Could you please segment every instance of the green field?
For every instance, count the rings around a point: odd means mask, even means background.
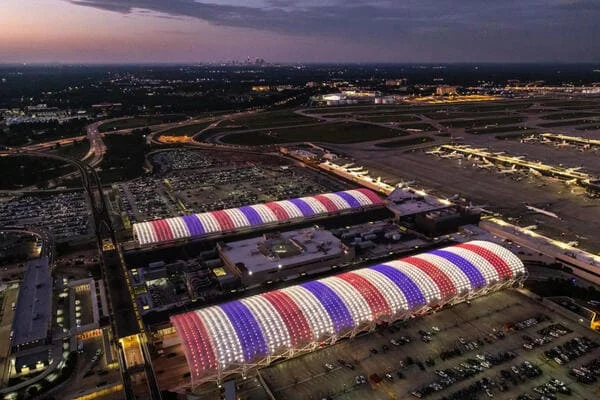
[[[577,120],[561,121],[557,122],[547,123],[538,124],[538,126],[543,127],[551,128],[554,127],[575,126],[592,124],[596,124],[599,122],[598,121],[590,119],[586,119],[582,120]]]
[[[471,134],[479,135],[484,134],[490,134],[510,132],[519,131],[526,131],[530,129],[535,129],[520,125],[516,126],[510,125],[512,126],[501,126],[495,127],[497,126],[490,127],[486,129],[475,129],[465,131]]]
[[[160,115],[138,116],[131,118],[109,122],[106,123],[99,126],[99,131],[102,132],[125,129],[130,129],[172,122],[177,122],[185,120],[187,116],[180,114],[169,114],[165,115]]]
[[[519,117],[499,117],[497,118],[474,119],[464,120],[440,121],[440,123],[448,127],[459,128],[470,128],[487,126],[494,125],[506,125],[519,123],[524,122],[527,118]]]
[[[500,140],[513,140],[520,139],[525,137],[529,137],[529,136],[538,134],[540,132],[534,132],[520,133],[514,132],[516,133],[508,133],[495,136],[495,139]]]
[[[600,124],[591,124],[593,125],[589,125],[581,126],[576,128],[577,130],[586,131],[596,130],[600,130]]]
[[[438,131],[438,128],[430,124],[426,123],[410,123],[408,124],[403,124],[399,126],[400,128],[407,129],[418,129],[424,131]]]
[[[77,143],[69,145],[64,145],[54,150],[53,153],[60,156],[78,161],[86,155],[89,150],[90,146],[88,140],[84,140]]]
[[[444,112],[428,113],[424,115],[427,117],[436,120],[443,120],[462,119],[485,118],[491,117],[506,116],[506,112],[500,111],[494,111],[490,112],[478,112],[480,113],[472,112]]]
[[[159,133],[159,135],[170,136],[191,136],[209,126],[212,122],[204,122],[200,123],[192,124],[182,126],[178,126]]]
[[[219,127],[227,128],[229,126],[241,126],[241,129],[253,129],[268,128],[278,126],[287,126],[303,124],[307,124],[319,122],[318,119],[295,114],[292,110],[279,110],[281,111],[262,112],[233,118],[229,120],[226,120],[219,125]]]
[[[586,112],[564,112],[566,113],[549,114],[551,115],[542,116],[541,119],[550,120],[565,120],[581,118],[600,116],[600,113]]]
[[[34,186],[41,189],[49,188],[50,182],[61,176],[72,172],[77,171],[76,167],[59,160],[50,159],[42,157],[34,157],[19,155],[15,156],[0,157],[0,170],[5,171],[10,171],[10,173],[4,173],[0,174],[0,190],[14,190],[30,186]]]
[[[364,115],[356,115],[356,118],[362,120],[373,122],[403,122],[420,121],[420,118],[412,115],[402,114],[368,114]]]
[[[323,124],[304,127],[284,128],[280,128],[264,131],[233,134],[223,137],[222,141],[229,144],[244,145],[266,145],[284,143],[310,141],[334,143],[353,143],[370,141],[401,136],[406,136],[405,132],[368,124],[353,123],[347,122],[338,123]]]
[[[430,142],[434,140],[427,136],[415,136],[410,138],[380,143],[376,144],[375,147],[388,148],[393,148],[411,146]]]

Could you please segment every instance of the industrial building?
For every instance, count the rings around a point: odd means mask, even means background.
[[[349,262],[354,258],[354,252],[328,231],[314,228],[309,228],[290,232],[266,234],[259,237],[221,244],[218,247],[219,253],[228,270],[237,272],[243,286],[249,287],[279,280],[289,280],[299,277],[329,270],[332,266]]]
[[[515,254],[497,244],[485,241],[473,241],[431,252],[273,291],[171,317],[172,322],[181,340],[190,371],[193,385],[212,380],[221,381],[225,376],[238,373],[244,375],[250,368],[267,365],[276,359],[289,357],[335,343],[342,338],[355,336],[359,332],[373,330],[377,324],[388,323],[423,314],[432,310],[512,285],[524,279],[526,272],[523,264]]]
[[[318,195],[222,210],[138,223],[133,225],[134,238],[139,245],[153,245],[171,242],[176,240],[209,237],[220,235],[224,233],[255,229],[261,227],[278,225],[349,212],[357,211],[367,208],[382,206],[382,200],[372,191],[363,188],[352,190]]]
[[[15,359],[14,367],[17,373],[26,368],[36,368],[36,365],[42,364],[47,366],[49,362],[49,349],[50,329],[52,314],[52,279],[50,271],[48,257],[43,257],[29,261],[20,286],[12,329],[13,335],[11,343],[11,350]]]

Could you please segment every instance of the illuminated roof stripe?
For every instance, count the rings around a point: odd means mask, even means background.
[[[308,290],[300,286],[293,286],[281,290],[288,295],[296,302],[309,323],[310,328],[315,338],[319,339],[329,334],[330,335],[335,333],[332,321],[324,307],[315,296]]]
[[[455,265],[462,270],[469,279],[471,283],[471,287],[474,289],[480,288],[486,285],[486,280],[483,275],[478,268],[468,261],[460,256],[449,251],[445,250],[436,250],[429,253],[443,258]]]
[[[318,281],[313,281],[300,285],[304,288],[308,290],[316,296],[322,304],[325,309],[328,313],[334,325],[335,332],[339,334],[340,333],[353,328],[354,324],[352,317],[346,305],[334,291],[326,285]]]
[[[252,208],[259,214],[264,224],[272,223],[277,222],[279,221],[277,217],[274,213],[270,208],[263,204],[256,204],[258,205],[249,206]]]
[[[209,215],[213,216],[218,223],[221,229],[219,230],[223,231],[228,230],[232,230],[236,228],[234,223],[229,215],[222,210],[218,210],[216,211],[212,211]]]
[[[372,204],[372,203],[371,199],[361,192],[357,190],[349,190],[345,192],[340,192],[337,194],[346,193],[350,195],[359,202],[361,206],[367,206]]]
[[[276,217],[278,221],[284,221],[288,220],[292,218],[282,206],[277,202],[268,202],[270,203],[265,203],[265,206],[271,210]]]
[[[235,228],[239,229],[242,228],[250,227],[251,225],[244,213],[239,209],[226,209],[222,211],[227,214],[230,218],[234,224]]]
[[[199,219],[201,222],[207,233],[211,233],[218,232],[222,229],[220,225],[213,215],[209,213],[203,213],[201,214],[196,214],[196,215]]]
[[[246,217],[250,224],[250,226],[257,226],[261,225],[265,223],[259,214],[255,209],[250,206],[244,206],[239,208],[239,211]]]
[[[288,219],[301,218],[305,217],[304,216],[304,215],[298,207],[297,207],[291,202],[287,200],[276,202],[285,210],[289,217]]]
[[[217,306],[213,306],[197,311],[197,314],[202,318],[206,325],[207,330],[213,341],[214,350],[220,365],[230,365],[236,363],[244,363],[244,352],[239,338],[233,326],[221,307]]]
[[[152,220],[154,221],[149,221],[152,228],[156,234],[157,236],[159,241],[168,241],[173,239],[172,233],[171,235],[170,232],[171,231],[167,231],[164,226],[164,221],[162,220]]]
[[[471,251],[458,247],[453,247],[446,250],[458,255],[464,259],[469,261],[472,265],[476,265],[478,270],[479,270],[486,280],[486,284],[500,281],[498,271],[491,265],[489,261],[475,253]]]
[[[268,353],[267,343],[258,322],[254,316],[244,304],[238,301],[232,301],[221,305],[220,307],[228,317],[240,341],[244,354],[244,359],[248,362],[266,357]]]
[[[441,300],[442,296],[439,288],[433,280],[425,273],[421,270],[402,260],[388,262],[385,264],[400,270],[414,282],[416,283],[426,300],[427,304]]]
[[[449,304],[460,296],[477,291],[485,278],[497,273],[488,260],[460,245],[367,268],[270,292],[172,317],[173,323],[180,336],[193,379],[212,376],[233,366],[268,362],[268,356],[286,355],[286,349],[307,349],[333,342],[353,328],[353,332],[373,326],[362,325],[380,320],[391,322],[399,318],[406,318],[422,309],[423,305],[440,297],[440,287],[452,285],[457,289],[454,295],[441,289],[445,297],[439,305]],[[514,254],[498,245],[485,242],[470,242],[475,246],[483,247],[505,262],[514,276],[524,273],[524,266]],[[490,284],[496,280],[489,278]]]
[[[512,278],[512,272],[510,268],[504,260],[494,253],[488,249],[482,246],[466,243],[464,243],[457,246],[472,251],[481,256],[490,262],[494,267],[497,271],[501,279],[508,279]]]
[[[409,310],[408,302],[402,291],[391,280],[381,273],[371,269],[367,268],[351,272],[354,274],[362,276],[374,285],[385,297],[391,309],[393,315],[402,313]]]
[[[368,189],[363,188],[359,188],[357,189],[353,189],[363,194],[375,205],[382,204],[383,202],[381,198],[372,191]]]
[[[182,219],[178,218],[171,218],[164,220],[170,227],[175,239],[185,238],[190,236],[190,232],[185,224]]]
[[[312,197],[305,197],[300,199],[304,201],[311,207],[312,211],[313,210],[314,214],[326,214],[328,211],[326,207],[321,203],[314,198]]]
[[[370,307],[371,311],[372,320],[375,320],[382,316],[392,316],[392,311],[387,301],[380,291],[367,279],[362,276],[352,272],[337,275],[337,277],[344,280],[354,287],[362,296]]]
[[[414,309],[426,305],[426,300],[421,290],[407,275],[395,268],[384,264],[380,264],[369,268],[384,275],[394,283],[402,292],[405,298],[407,299],[410,309]]]
[[[327,197],[323,195],[314,195],[316,196],[312,196],[312,197],[323,205],[327,211],[328,212],[336,212],[341,210],[338,207],[332,200]]]
[[[499,256],[510,268],[512,272],[513,276],[520,274],[525,273],[525,269],[523,264],[521,260],[513,253],[507,249],[495,243],[486,241],[475,240],[468,243],[474,245],[486,248],[491,251],[495,254]]]
[[[267,339],[267,343],[270,353],[275,353],[276,350],[280,348],[286,349],[291,347],[291,341],[287,327],[281,316],[270,302],[262,296],[253,296],[239,300],[246,305],[254,315],[259,323],[264,334]]]
[[[444,299],[454,295],[457,293],[457,289],[452,281],[441,269],[430,263],[422,259],[415,257],[409,257],[402,260],[418,268],[428,275],[436,284],[441,292]]]
[[[352,208],[358,208],[362,206],[361,202],[359,202],[352,193],[346,192],[339,192],[335,194],[340,197]]]
[[[329,193],[331,194],[325,194],[321,195],[332,201],[335,205],[338,211],[339,210],[344,210],[352,208],[349,203],[342,198],[342,197],[337,194],[333,193]]]
[[[298,198],[296,199],[290,199],[289,201],[297,207],[305,217],[309,217],[315,214],[315,212],[305,200]]]
[[[216,369],[218,366],[213,344],[211,341],[211,337],[208,333],[204,324],[203,320],[199,317],[197,313],[193,312],[193,313],[184,314],[189,318],[185,321],[195,334],[194,340],[195,350],[199,364],[203,366],[204,369]]]
[[[413,258],[424,260],[432,264],[445,273],[445,275],[451,279],[458,293],[472,290],[471,283],[466,274],[456,265],[446,259],[439,256],[427,253],[414,256]]]
[[[199,236],[205,234],[206,230],[197,216],[192,214],[193,215],[188,215],[181,217],[181,218],[187,227],[189,232],[191,236]]]
[[[363,322],[372,320],[372,314],[371,309],[366,301],[358,291],[354,287],[344,280],[334,276],[320,280],[325,284],[335,291],[345,304],[352,315],[355,325],[358,326]]]
[[[298,304],[294,302],[292,298],[282,291],[273,291],[259,295],[265,299],[277,310],[285,324],[291,340],[292,346],[296,347],[311,342],[313,340],[313,333],[310,329],[308,321],[301,310]]]

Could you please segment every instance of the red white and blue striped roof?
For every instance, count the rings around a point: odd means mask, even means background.
[[[140,245],[151,245],[181,239],[200,237],[239,229],[260,227],[261,225],[282,223],[298,219],[304,219],[342,212],[350,210],[381,205],[383,201],[375,193],[367,189],[357,189],[293,199],[246,206],[203,213],[137,223],[133,225],[134,235]]]
[[[516,255],[498,244],[485,241],[471,241],[431,252],[277,290],[170,317],[180,337],[193,379],[199,379],[214,376],[230,367],[265,362],[269,356],[278,356],[291,349],[301,349],[316,343],[332,342],[354,330],[359,330],[375,322],[392,321],[410,316],[428,306],[439,306],[481,291],[520,278],[525,272],[523,264]]]

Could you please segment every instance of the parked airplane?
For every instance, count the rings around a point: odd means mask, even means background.
[[[435,155],[443,153],[441,149],[438,148],[430,151],[427,151],[426,154],[433,155]]]
[[[511,168],[507,169],[502,169],[498,171],[498,173],[503,174],[512,174],[517,172],[516,167],[516,165],[513,165]]]
[[[534,175],[537,176],[542,176],[541,172],[538,171],[538,170],[531,168],[529,168],[529,172]]]
[[[556,214],[550,211],[545,210],[543,209],[528,205],[526,205],[526,208],[532,212],[548,216],[552,218],[559,219],[561,218]]]

